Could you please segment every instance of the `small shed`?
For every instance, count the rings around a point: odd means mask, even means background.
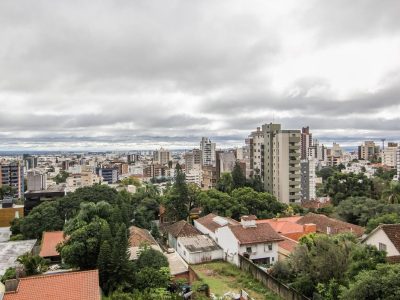
[[[215,260],[223,260],[223,251],[212,239],[205,235],[194,235],[196,236],[179,237],[177,241],[177,251],[185,261],[189,264],[197,264]]]

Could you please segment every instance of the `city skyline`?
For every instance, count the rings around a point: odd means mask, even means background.
[[[396,1],[301,1],[287,0],[278,2],[253,1],[251,6],[242,1],[201,2],[177,1],[170,5],[161,7],[157,1],[138,2],[134,1],[109,2],[39,1],[34,4],[8,1],[0,2],[0,33],[2,44],[0,52],[0,150],[114,150],[170,148],[177,149],[198,147],[202,136],[210,137],[221,148],[243,145],[245,139],[256,127],[268,122],[281,123],[285,128],[294,129],[309,125],[314,137],[330,147],[334,141],[345,147],[355,147],[365,140],[400,141],[400,62],[397,57],[400,50],[400,3]]]

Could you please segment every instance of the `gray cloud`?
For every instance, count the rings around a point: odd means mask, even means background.
[[[390,56],[400,52],[400,3],[395,0],[359,0],[307,1],[286,0],[276,3],[265,1],[211,1],[178,0],[162,5],[157,1],[59,1],[41,0],[34,2],[4,0],[0,4],[0,150],[24,148],[47,149],[154,147],[160,145],[175,147],[197,147],[200,136],[210,136],[222,146],[241,144],[252,129],[273,120],[280,122],[287,128],[298,128],[307,124],[320,135],[320,139],[328,142],[337,139],[351,145],[364,138],[384,135],[398,141],[400,104],[400,64]],[[357,53],[370,55],[364,61],[357,61]],[[352,73],[347,82],[341,79]],[[371,44],[377,46],[368,53]]]

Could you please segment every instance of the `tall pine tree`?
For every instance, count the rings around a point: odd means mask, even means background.
[[[99,254],[97,262],[97,266],[99,270],[99,273],[100,285],[102,289],[105,294],[108,294],[110,290],[111,270],[112,266],[111,259],[111,253],[112,255],[111,247],[109,241],[105,240],[101,245]]]

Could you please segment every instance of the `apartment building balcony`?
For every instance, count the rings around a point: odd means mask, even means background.
[[[294,145],[290,145],[289,148],[289,150],[299,150],[299,146]]]
[[[289,143],[300,143],[301,138],[299,137],[289,137]]]
[[[289,162],[289,164],[300,164],[300,160],[298,159],[290,159]]]
[[[300,167],[289,167],[289,171],[292,172],[300,171]]]
[[[297,173],[295,174],[289,174],[289,178],[292,179],[297,179],[301,177],[301,174]]]
[[[299,193],[301,190],[301,188],[289,188],[289,193]]]
[[[301,156],[301,153],[299,152],[289,152],[289,156],[292,157],[297,157]]]

